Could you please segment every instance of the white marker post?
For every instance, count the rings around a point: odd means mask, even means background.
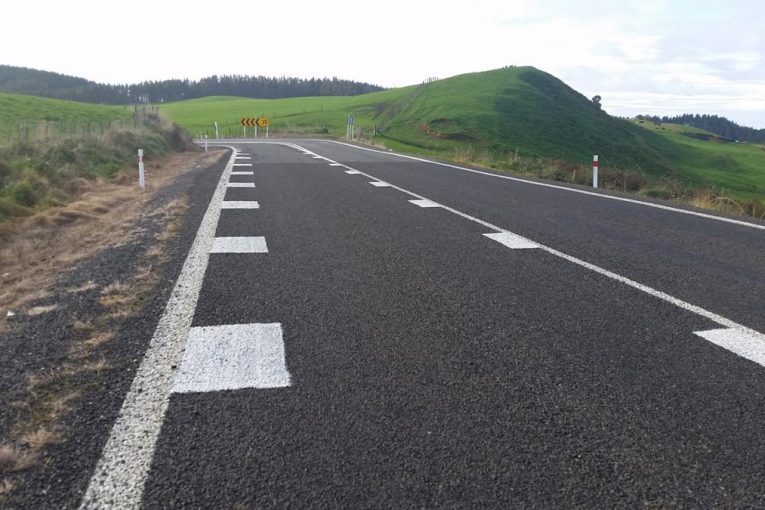
[[[139,185],[142,192],[145,191],[145,177],[143,157],[144,153],[143,149],[138,149],[138,156],[139,160],[138,164],[139,168]]]
[[[269,126],[267,123],[266,128],[266,139],[270,138],[269,137]]]
[[[593,188],[598,188],[598,180],[599,156],[594,154],[593,159],[592,169],[593,173]]]
[[[257,138],[258,134],[258,125],[256,124],[254,128],[255,132],[255,138]]]
[[[214,121],[215,130],[216,134],[216,139],[219,139],[219,130],[217,121]]]
[[[205,152],[208,152],[208,137],[206,133],[205,136]]]

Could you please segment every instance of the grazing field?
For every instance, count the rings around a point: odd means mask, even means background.
[[[134,108],[130,107],[90,104],[16,94],[0,93],[0,145],[20,141],[49,140],[53,138],[100,134],[117,125],[122,126],[133,122]]]

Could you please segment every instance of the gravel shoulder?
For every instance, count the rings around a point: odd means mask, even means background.
[[[81,211],[72,221],[30,221],[22,232],[27,238],[19,245],[4,241],[1,274],[4,289],[0,343],[0,508],[77,508],[138,365],[149,342],[193,239],[203,213],[227,160],[228,150],[211,153],[182,153],[163,161],[153,188],[132,203],[124,198],[134,191],[106,186],[92,191],[92,200],[111,203],[95,210],[82,205],[68,208]],[[62,218],[61,210],[48,217]]]

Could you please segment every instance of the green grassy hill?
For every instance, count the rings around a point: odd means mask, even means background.
[[[78,133],[104,130],[115,123],[128,121],[133,118],[133,107],[97,105],[17,94],[0,93],[0,144],[18,140],[33,140],[43,136],[58,135],[67,136]]]

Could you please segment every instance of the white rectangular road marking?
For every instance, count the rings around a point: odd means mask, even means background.
[[[186,347],[172,390],[177,393],[221,391],[248,388],[280,388],[290,386],[290,375],[286,367],[283,337],[281,324],[252,324],[230,325],[191,328]]]
[[[251,182],[230,182],[226,185],[231,188],[254,188],[255,184]]]
[[[140,507],[144,485],[153,457],[156,443],[166,410],[174,375],[173,367],[180,362],[209,259],[209,252],[218,222],[227,182],[233,163],[233,157],[223,172],[163,313],[158,323],[148,348],[137,370],[113,428],[89,483],[80,507],[84,509],[119,508],[132,509]]]
[[[213,240],[213,244],[210,253],[268,253],[266,242],[264,237],[217,237]]]
[[[247,155],[238,155],[234,158],[237,160],[251,160],[251,157]]]
[[[441,205],[437,203],[427,199],[419,199],[415,200],[409,200],[409,202],[420,207],[425,208],[434,208],[441,207]]]
[[[381,181],[371,181],[370,184],[376,187],[391,187],[391,184]]]
[[[258,209],[260,204],[256,201],[223,201],[221,205],[221,209]]]
[[[231,172],[231,175],[254,175],[254,172],[252,171],[235,171]]]
[[[253,167],[253,164],[251,163],[236,163],[232,166],[237,167]]]
[[[734,328],[723,328],[711,330],[694,332],[695,334],[705,339],[738,355],[761,365],[765,367],[765,335],[757,335],[750,331]]]
[[[498,242],[511,249],[524,249],[539,248],[539,245],[523,237],[510,232],[504,231],[506,232],[482,234],[485,236]]]
[[[330,166],[335,167],[339,167],[343,166],[342,164],[338,163],[330,163],[329,167]]]
[[[362,172],[355,170],[346,170],[345,173],[351,175],[357,175],[362,174]]]

